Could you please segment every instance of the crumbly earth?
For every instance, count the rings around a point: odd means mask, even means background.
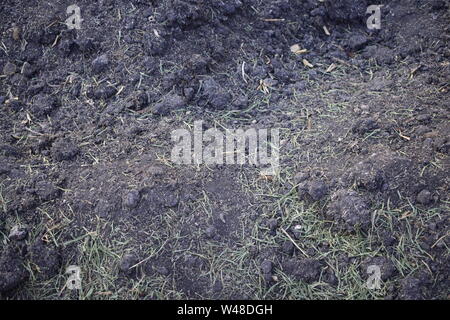
[[[212,1],[190,0],[75,0],[4,0],[0,6],[0,297],[9,299],[448,299],[450,285],[449,258],[449,168],[450,128],[449,123],[450,17],[448,1],[381,1],[381,30],[369,30],[366,26],[368,1],[330,0],[232,0]],[[262,175],[261,168],[250,165],[182,165],[171,162],[172,130],[191,129],[196,120],[203,120],[203,128],[280,128],[280,172],[275,176]],[[75,2],[81,9],[81,29],[68,29],[66,8]],[[82,287],[74,290],[69,281],[68,266],[79,266]],[[372,279],[369,266],[380,267],[380,288],[372,288],[366,284]]]

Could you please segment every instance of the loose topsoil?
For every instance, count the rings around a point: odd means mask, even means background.
[[[449,291],[449,169],[450,131],[449,120],[449,1],[377,1],[381,8],[381,29],[367,29],[369,1],[331,0],[214,0],[129,0],[71,1],[4,0],[0,5],[0,297],[10,299],[447,299]],[[196,120],[203,120],[203,129],[280,128],[280,172],[275,176],[261,175],[261,168],[250,165],[181,165],[171,162],[172,130],[191,129]],[[81,29],[68,29],[66,7],[75,3],[81,8]],[[68,266],[78,266],[81,286],[74,289],[69,282]],[[370,288],[370,265],[381,268],[380,287]]]

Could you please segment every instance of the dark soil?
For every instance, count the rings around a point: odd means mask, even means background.
[[[77,0],[83,20],[80,29],[68,30],[66,8],[75,1],[4,0],[0,5],[0,228],[0,297],[11,299],[179,299],[184,298],[235,299],[447,299],[450,286],[449,259],[449,163],[450,139],[449,112],[450,67],[449,30],[450,7],[448,1],[383,1],[381,30],[367,30],[367,1],[228,0],[218,1],[178,0],[157,1]],[[196,120],[203,120],[203,128],[281,128],[280,174],[268,178],[252,165],[177,165],[170,160],[173,130],[192,127]],[[70,291],[66,286],[66,268],[72,264],[81,267],[82,289]],[[371,264],[381,267],[382,289],[371,290],[366,287],[367,269]],[[305,51],[293,53],[291,47],[297,44]]]

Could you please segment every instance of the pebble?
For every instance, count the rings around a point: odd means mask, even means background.
[[[417,196],[417,202],[421,204],[426,205],[432,202],[432,196],[431,192],[425,189],[424,188]]]
[[[11,240],[20,241],[25,239],[28,233],[27,227],[16,225],[11,228],[8,238]]]
[[[92,69],[94,72],[95,73],[100,73],[104,71],[105,71],[108,66],[110,61],[109,60],[108,56],[105,54],[103,55],[102,55],[93,60],[92,65]]]
[[[278,226],[278,222],[277,219],[270,219],[268,222],[269,229],[272,231],[275,231],[276,230]]]
[[[206,233],[205,231],[207,237],[211,239],[212,238],[214,237],[217,231],[215,227],[214,226],[210,226],[206,229]]]
[[[313,181],[309,184],[308,189],[308,193],[314,201],[317,201],[323,198],[328,192],[328,188],[327,186],[324,182],[320,181]]]
[[[17,69],[16,65],[10,62],[7,62],[3,68],[2,74],[9,76],[15,74]]]
[[[139,192],[134,190],[128,193],[125,198],[124,204],[126,207],[131,209],[137,207],[138,204],[140,200],[140,196]]]
[[[264,260],[261,264],[261,269],[264,275],[265,274],[272,274],[273,268],[273,262],[269,260]]]
[[[288,255],[292,255],[294,253],[295,247],[293,243],[289,241],[285,241],[282,246],[282,250],[284,253]]]
[[[133,270],[130,268],[132,267],[138,262],[136,257],[132,254],[126,254],[122,257],[119,268],[120,270],[121,271],[127,274],[131,274]]]

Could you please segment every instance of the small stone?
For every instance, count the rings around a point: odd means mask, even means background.
[[[425,189],[424,188],[417,196],[417,202],[423,205],[427,205],[431,203],[432,201],[432,196],[431,192]]]
[[[417,119],[419,122],[423,122],[427,123],[431,120],[431,116],[428,114],[422,114],[418,116],[417,115]]]
[[[15,64],[8,62],[7,62],[3,68],[3,74],[8,76],[12,75],[17,72],[16,71],[17,68]]]
[[[363,48],[368,42],[368,38],[363,34],[356,34],[352,36],[351,36],[348,42],[348,47],[353,50],[359,50]]]
[[[261,269],[263,273],[263,274],[267,275],[271,275],[273,270],[273,263],[269,260],[264,260],[261,264]]]
[[[134,190],[128,193],[125,198],[124,205],[128,208],[132,209],[136,207],[137,207],[138,204],[140,200],[140,196],[139,192]]]
[[[195,92],[194,88],[188,87],[190,88],[184,88],[183,93],[185,97],[186,101],[191,101],[193,98],[195,94]]]
[[[92,69],[94,72],[95,73],[100,73],[104,71],[105,71],[108,66],[110,61],[109,60],[108,56],[105,54],[103,55],[102,55],[93,60],[92,65]]]
[[[28,231],[26,227],[24,226],[16,225],[11,228],[8,238],[11,240],[18,241],[20,241],[25,239],[28,233]]]
[[[302,50],[299,44],[295,44],[290,47],[290,51],[295,54],[297,54],[301,53],[301,49]]]
[[[226,108],[230,105],[232,98],[231,94],[228,92],[211,77],[203,82],[203,95],[207,100],[209,106],[213,109],[218,110],[222,110]]]
[[[21,31],[20,27],[16,26],[15,25],[12,29],[12,36],[13,40],[18,41],[20,40],[21,36],[20,37]]]
[[[320,181],[312,181],[308,186],[308,193],[314,201],[317,201],[323,198],[328,192],[328,188],[326,184],[324,182]]]
[[[117,92],[116,88],[112,86],[106,85],[102,85],[94,90],[93,95],[94,98],[97,99],[108,99],[115,95]]]
[[[168,95],[164,97],[162,101],[156,104],[153,109],[153,113],[159,115],[167,115],[170,111],[174,110],[179,109],[185,106],[185,99],[181,96],[175,94],[173,95]]]
[[[32,66],[30,63],[26,62],[23,65],[21,73],[26,77],[28,78],[32,78],[36,73],[37,71],[36,67]]]
[[[277,219],[270,219],[268,222],[268,226],[271,231],[275,231],[276,230],[278,226],[278,222]]]
[[[282,246],[282,251],[286,254],[290,256],[294,253],[295,247],[293,243],[289,241],[285,241]]]
[[[214,237],[217,231],[215,227],[213,226],[209,226],[206,230],[205,232],[207,237],[211,239],[212,238]]]
[[[213,292],[215,293],[219,293],[223,290],[223,286],[221,281],[217,279],[214,283],[212,289]]]
[[[132,267],[136,264],[138,263],[137,258],[132,254],[126,254],[122,257],[119,268],[121,270],[120,271],[128,275],[132,274],[133,270]]]

